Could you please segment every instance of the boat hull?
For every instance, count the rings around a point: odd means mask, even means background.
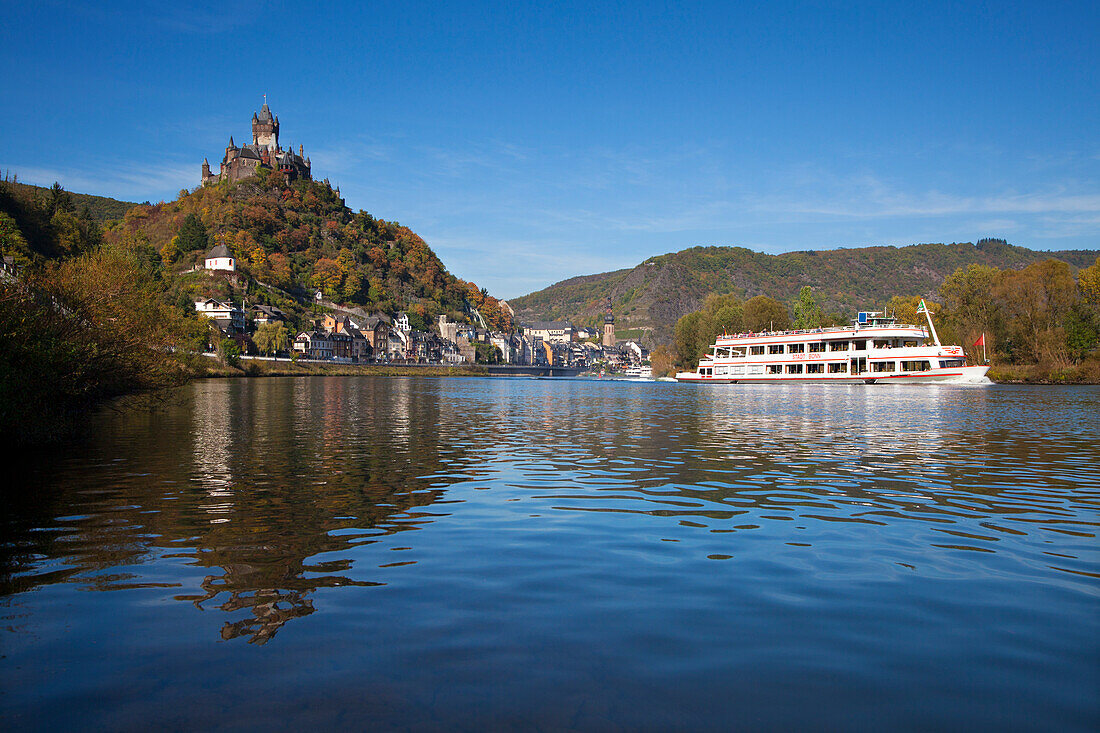
[[[676,375],[676,380],[682,382],[728,384],[821,383],[836,384],[926,384],[930,383],[965,384],[991,384],[990,380],[986,376],[989,366],[968,366],[898,374],[823,375],[817,376],[763,375],[748,377],[704,376],[694,372],[681,372]]]

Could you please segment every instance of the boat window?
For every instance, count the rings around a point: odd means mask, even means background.
[[[829,343],[830,351],[847,351],[849,348],[849,343],[846,341],[833,341]]]
[[[837,363],[829,363],[828,368],[829,373],[845,373],[847,364],[844,362],[839,362]]]
[[[768,365],[767,369],[767,373],[772,374],[778,374],[782,373],[782,365]]]
[[[737,375],[741,375],[745,373],[745,366],[733,366],[730,370],[731,374]]]
[[[891,361],[871,361],[871,372],[890,372],[895,371],[895,362]]]
[[[805,344],[801,343],[793,343],[788,345],[788,353],[803,353],[805,349]]]
[[[930,364],[928,360],[913,360],[909,361],[901,361],[901,371],[906,372],[927,371],[931,369]]]
[[[784,353],[783,345],[768,345],[768,354],[780,354]]]
[[[803,371],[803,364],[788,364],[785,371],[789,374],[801,374]]]
[[[873,348],[877,349],[890,348],[891,346],[891,341],[888,339],[882,339],[878,340],[873,340]]]
[[[728,366],[719,366],[715,368],[715,375],[723,375],[728,373]]]
[[[748,374],[764,374],[764,365],[750,365],[748,368]]]
[[[907,348],[912,347],[917,347],[919,342],[911,340],[907,340],[903,342],[902,346]]]
[[[941,368],[955,368],[962,367],[966,364],[964,359],[945,359],[940,361]]]
[[[824,364],[818,363],[812,364],[806,364],[806,373],[817,374],[824,373]]]
[[[862,350],[866,349],[866,340],[858,340],[852,342],[852,348],[856,350]]]
[[[820,353],[825,352],[826,348],[825,342],[815,342],[809,344],[809,352],[814,353]]]
[[[750,355],[760,355],[764,354],[764,346],[760,345],[761,346],[750,346]]]

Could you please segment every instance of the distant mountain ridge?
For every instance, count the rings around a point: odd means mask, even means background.
[[[643,329],[651,342],[668,342],[677,319],[700,308],[706,295],[732,293],[747,298],[763,294],[782,301],[794,301],[803,285],[812,286],[817,302],[830,312],[853,312],[886,303],[893,295],[933,296],[944,279],[960,267],[975,263],[1003,268],[1019,268],[1054,257],[1080,269],[1094,263],[1099,252],[1095,250],[1044,252],[1018,247],[998,239],[982,239],[978,243],[920,244],[898,248],[888,246],[767,254],[738,247],[696,247],[650,258],[633,268],[571,278],[544,289],[509,301],[516,313],[516,320],[567,320],[579,325],[595,325],[601,321],[608,297],[612,300],[617,329]]]

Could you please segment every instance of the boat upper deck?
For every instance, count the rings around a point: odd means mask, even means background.
[[[763,332],[757,333],[725,334],[718,336],[716,346],[742,346],[758,344],[790,343],[809,342],[840,339],[880,338],[925,339],[929,337],[928,331],[920,325],[892,324],[885,324],[826,327],[813,329]]]

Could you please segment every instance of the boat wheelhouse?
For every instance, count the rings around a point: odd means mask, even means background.
[[[872,383],[989,383],[985,376],[989,366],[967,366],[963,347],[941,345],[927,309],[922,300],[921,311],[928,317],[928,327],[900,323],[880,312],[860,312],[852,325],[790,331],[721,335],[694,371],[677,373],[676,380],[686,382],[748,383],[785,382]]]

